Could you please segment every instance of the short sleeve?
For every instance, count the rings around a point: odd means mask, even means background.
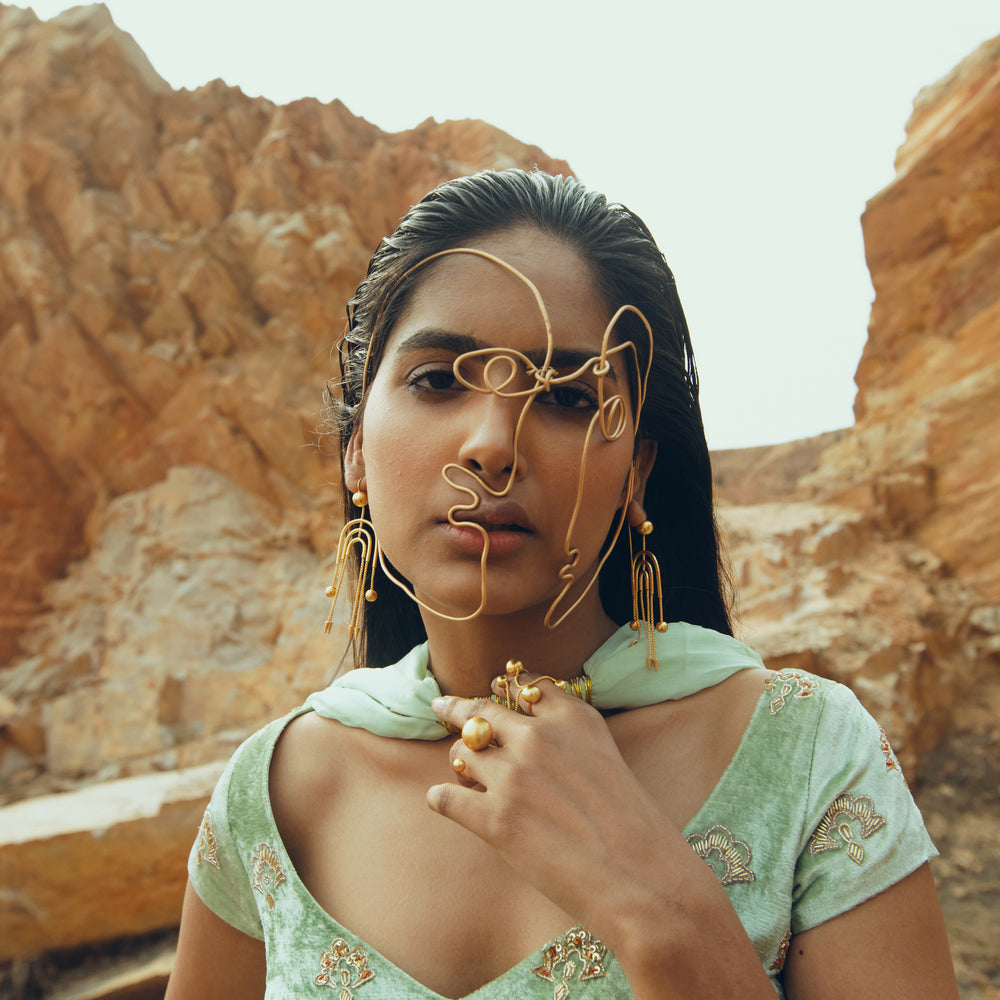
[[[894,885],[937,854],[884,731],[846,686],[837,685],[828,690],[815,737],[809,779],[803,842],[796,866],[791,929],[794,934],[809,929],[848,910]]]
[[[263,930],[250,877],[242,860],[238,837],[231,822],[231,799],[248,781],[247,771],[252,769],[248,744],[257,738],[252,736],[250,741],[239,748],[219,780],[204,814],[188,860],[188,873],[190,881],[202,902],[226,923],[254,938],[263,939]]]

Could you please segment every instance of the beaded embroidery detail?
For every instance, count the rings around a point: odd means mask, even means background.
[[[575,927],[546,946],[542,952],[542,964],[532,970],[537,977],[555,984],[553,995],[554,1000],[566,1000],[570,995],[570,982],[577,971],[577,963],[572,956],[576,955],[581,965],[576,981],[581,982],[604,977],[606,973],[605,960],[607,947],[581,927]]]
[[[218,843],[213,829],[210,811],[206,809],[199,827],[195,847],[197,862],[198,866],[204,862],[221,870],[221,864],[218,854]]]
[[[355,990],[365,985],[375,977],[376,973],[369,966],[369,957],[362,947],[352,948],[346,940],[338,937],[332,941],[331,946],[323,952],[320,958],[321,973],[314,978],[314,986],[328,986],[334,990],[339,990],[339,1000],[353,1000]]]
[[[877,813],[871,799],[866,796],[853,797],[844,792],[831,804],[809,841],[809,853],[813,855],[839,849],[846,844],[848,855],[855,864],[861,865],[865,854],[863,845],[857,840],[851,821],[860,823],[860,839],[867,839],[885,825],[886,819]]]
[[[902,775],[901,769],[897,759],[889,741],[886,731],[880,727],[880,743],[881,749],[886,761],[886,772],[895,771]]]
[[[757,880],[750,866],[752,859],[752,851],[748,844],[735,838],[732,832],[722,825],[715,825],[704,834],[693,834],[688,837],[688,842],[697,854],[715,871],[715,866],[710,859],[710,855],[714,852],[725,866],[725,872],[721,875],[720,880],[723,886],[740,883],[752,883]]]
[[[790,945],[792,934],[790,928],[785,934],[779,943],[775,959],[770,965],[768,971],[777,973],[782,971],[785,963]]]
[[[269,909],[273,910],[276,904],[272,891],[286,880],[286,876],[281,865],[279,856],[275,850],[265,843],[259,843],[252,859],[252,865],[251,872],[253,889],[260,894],[265,896]]]
[[[783,670],[767,677],[764,686],[766,693],[778,692],[770,701],[770,713],[773,718],[785,705],[787,698],[792,697],[803,699],[811,697],[818,687],[817,681],[798,671],[790,670]]]

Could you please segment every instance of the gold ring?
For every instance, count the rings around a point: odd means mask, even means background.
[[[461,774],[466,770],[466,762],[461,758],[458,757],[453,759],[452,766],[456,773]]]
[[[489,721],[481,717],[472,717],[462,726],[462,740],[469,749],[476,751],[486,748],[492,740],[494,735],[493,728]]]
[[[567,682],[547,675],[540,676],[533,681],[521,684],[520,676],[526,672],[522,662],[517,660],[508,660],[505,666],[505,673],[494,678],[493,683],[502,693],[493,699],[500,700],[505,707],[524,714],[529,714],[521,705],[522,698],[526,706],[533,706],[539,703],[544,693],[539,685],[539,681],[548,680],[563,691],[567,691]]]

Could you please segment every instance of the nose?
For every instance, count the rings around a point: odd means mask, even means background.
[[[500,488],[507,479],[519,480],[525,475],[526,467],[522,450],[515,447],[515,437],[524,402],[522,398],[504,398],[492,393],[485,393],[480,395],[475,405],[468,406],[468,423],[459,452],[460,465],[480,476],[489,487]]]

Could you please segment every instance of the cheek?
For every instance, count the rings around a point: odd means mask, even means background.
[[[633,456],[635,443],[632,434],[627,431],[617,438],[609,441],[600,436],[592,442],[588,459],[588,471],[603,492],[613,492],[617,501],[626,485],[633,462]]]
[[[424,429],[415,428],[391,407],[380,407],[377,412],[373,407],[365,419],[363,448],[366,488],[368,493],[372,518],[391,530],[393,523],[406,520],[406,512],[432,490],[444,463],[436,452],[433,436]]]
[[[588,531],[602,538],[613,524],[626,499],[629,474],[632,463],[632,441],[623,438],[612,442],[601,440],[589,448],[585,472],[585,479],[578,516],[577,531]],[[578,483],[579,465],[571,470],[567,468],[564,480],[567,506],[575,503],[576,494],[570,485]]]

